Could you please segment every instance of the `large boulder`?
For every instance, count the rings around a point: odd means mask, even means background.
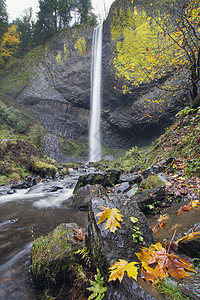
[[[80,238],[76,238],[77,233],[80,229],[76,223],[69,223],[65,224],[63,223],[57,227],[54,231],[50,233],[46,236],[42,236],[34,241],[31,250],[31,267],[30,267],[32,278],[33,283],[35,288],[47,286],[48,287],[60,284],[69,279],[69,265],[75,262],[74,252],[80,249],[84,246],[84,242]]]
[[[95,198],[96,197],[104,197],[106,194],[106,190],[103,186],[98,184],[92,185],[86,184],[88,185],[78,188],[75,192],[75,193],[62,204],[63,206],[68,205],[66,206],[71,205],[82,211],[87,211],[90,200]]]
[[[81,187],[82,187],[88,184],[92,185],[99,184],[103,186],[104,187],[110,187],[117,183],[118,183],[120,176],[120,171],[114,170],[109,170],[104,173],[103,172],[86,174],[87,175],[81,175],[79,178],[74,190],[75,191]]]
[[[94,198],[89,201],[89,223],[88,232],[86,236],[86,245],[90,251],[90,254],[94,265],[100,270],[101,274],[107,275],[109,267],[119,259],[124,259],[129,262],[138,260],[134,252],[139,252],[142,245],[147,247],[156,242],[154,235],[143,214],[140,210],[136,202],[132,200],[123,194],[119,195],[115,194],[116,195],[105,196],[102,198]],[[141,299],[155,299],[149,295],[136,283],[129,278],[125,278],[121,284],[110,282],[108,286],[108,290],[105,296],[105,299]],[[117,207],[122,215],[124,216],[124,220],[121,224],[121,228],[118,229],[117,232],[113,233],[108,230],[105,231],[105,222],[101,223],[97,225],[98,221],[97,213],[101,211],[101,206],[106,207]],[[137,218],[137,225],[140,229],[141,236],[143,237],[143,242],[133,242],[134,226],[130,220],[131,216]]]

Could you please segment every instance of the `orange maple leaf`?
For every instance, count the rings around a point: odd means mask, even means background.
[[[186,241],[198,238],[200,237],[200,231],[195,231],[197,232],[192,232],[187,234],[183,237],[177,240],[176,242],[177,244],[183,241]]]
[[[200,207],[200,201],[198,200],[191,200],[189,204],[187,205],[181,206],[180,208],[176,213],[177,215],[181,215],[183,212],[184,211],[188,211],[193,210],[193,209],[198,207],[199,205]]]
[[[160,243],[156,243],[158,244],[152,245],[148,248],[143,247],[140,253],[135,253],[139,259],[142,263],[142,270],[143,278],[150,282],[157,283],[165,277],[174,276],[178,281],[186,276],[191,277],[185,270],[189,271],[196,272],[192,267],[190,263],[173,254],[169,254],[166,250]]]
[[[107,221],[105,225],[105,230],[110,229],[110,232],[116,233],[115,232],[117,229],[117,227],[121,228],[121,226],[119,222],[121,222],[123,221],[122,217],[124,217],[118,212],[120,212],[117,208],[113,208],[111,209],[107,207],[100,207],[104,210],[103,212],[99,212],[96,216],[100,217],[100,218],[97,224],[99,224],[103,222],[107,219]]]

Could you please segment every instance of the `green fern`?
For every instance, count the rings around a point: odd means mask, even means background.
[[[86,289],[93,293],[89,296],[88,300],[93,300],[91,299],[99,300],[103,299],[104,295],[104,294],[107,290],[107,287],[104,287],[104,280],[103,276],[102,278],[99,270],[97,267],[97,274],[95,276],[95,281],[90,280],[91,285],[92,286]]]

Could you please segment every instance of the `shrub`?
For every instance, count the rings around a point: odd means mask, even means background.
[[[27,127],[25,122],[23,120],[19,120],[21,121],[18,121],[17,126],[17,132],[20,133],[24,133],[25,132]]]
[[[17,118],[15,114],[12,112],[12,113],[8,115],[7,121],[9,125],[14,126],[16,125]]]

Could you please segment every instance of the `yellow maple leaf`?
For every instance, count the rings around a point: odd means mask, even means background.
[[[200,201],[198,200],[191,200],[190,203],[191,204],[193,208],[198,208],[196,207],[200,206]]]
[[[103,212],[99,212],[96,216],[99,216],[100,218],[97,224],[99,224],[103,222],[107,219],[107,221],[105,225],[105,230],[110,229],[110,232],[116,233],[115,232],[117,229],[117,227],[121,228],[120,223],[118,223],[123,221],[122,217],[124,217],[118,212],[120,212],[117,208],[113,208],[111,209],[107,207],[100,207],[104,210]]]
[[[138,269],[139,268],[134,265],[139,263],[138,262],[134,262],[128,263],[127,261],[120,259],[119,260],[119,261],[113,264],[110,268],[111,271],[108,282],[110,281],[114,281],[119,278],[120,284],[124,276],[125,271],[127,271],[128,276],[133,278],[133,279],[137,280]]]

